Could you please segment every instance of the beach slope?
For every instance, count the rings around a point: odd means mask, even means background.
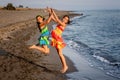
[[[35,10],[29,9],[31,10],[19,10],[14,11],[0,10],[0,50],[0,80],[66,80],[66,78],[67,78],[65,74],[60,73],[61,65],[59,58],[55,49],[51,47],[50,50],[51,50],[49,55],[45,55],[40,52],[36,50],[30,50],[28,47],[33,44],[36,44],[39,36],[40,34],[38,28],[36,27],[36,23],[35,16],[39,14],[45,16],[43,17],[47,17],[48,13],[44,12],[44,9],[33,9]],[[71,72],[76,71],[75,67],[74,67],[72,62],[67,58],[66,57],[69,67],[70,65],[68,72]],[[60,11],[56,10],[57,13],[60,17],[66,14],[70,15],[68,11]],[[49,29],[52,29],[53,22],[49,25]]]

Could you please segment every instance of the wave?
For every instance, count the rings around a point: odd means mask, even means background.
[[[74,49],[79,52],[81,53],[79,54],[90,55],[91,55],[96,59],[100,61],[108,64],[114,66],[120,66],[120,62],[116,61],[112,56],[108,54],[110,52],[99,50],[101,49],[94,49],[89,46],[88,45],[83,43],[79,41],[76,41],[71,40],[67,41],[67,43],[69,47]]]
[[[105,62],[109,64],[110,62],[104,58],[100,56],[94,55],[92,56],[94,57],[102,62]]]
[[[74,27],[77,23],[78,22],[79,24],[78,20],[81,20],[89,16],[92,16],[90,15],[83,15],[81,16],[77,16],[72,18],[71,21],[70,25],[74,25]]]
[[[78,19],[82,19],[85,18],[89,16],[92,16],[90,15],[86,15],[82,16]]]

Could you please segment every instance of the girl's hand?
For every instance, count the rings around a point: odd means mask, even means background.
[[[48,12],[51,13],[51,9],[48,7],[46,8],[45,8],[44,12]]]
[[[50,14],[51,12],[51,8],[47,7],[47,10]]]
[[[51,7],[51,11],[53,14],[53,9]]]

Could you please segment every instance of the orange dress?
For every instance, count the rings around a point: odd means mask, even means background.
[[[63,40],[62,37],[62,33],[64,30],[64,28],[62,26],[58,25],[57,26],[51,33],[52,38],[51,42],[51,46],[56,47],[58,49],[64,48],[66,45]]]

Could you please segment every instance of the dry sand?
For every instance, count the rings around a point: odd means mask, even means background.
[[[36,26],[35,20],[35,16],[38,14],[40,14],[46,16],[49,14],[45,13],[43,9],[38,10],[38,9],[35,10],[22,10],[14,11],[0,10],[0,50],[0,80],[66,80],[66,78],[65,74],[61,74],[59,71],[61,68],[61,64],[59,58],[55,49],[51,47],[50,49],[51,51],[49,55],[45,55],[36,50],[30,50],[28,49],[29,45],[35,44],[37,43],[37,39],[39,36],[39,32]],[[68,72],[71,72],[76,71],[75,67],[74,67],[72,62],[66,57],[69,68]],[[58,13],[60,17],[61,16],[65,14],[69,14],[70,16],[69,12],[57,11],[57,15]],[[48,26],[50,26],[54,23],[52,23]],[[52,29],[52,27],[49,27],[49,29]],[[72,16],[74,16],[73,14]]]

